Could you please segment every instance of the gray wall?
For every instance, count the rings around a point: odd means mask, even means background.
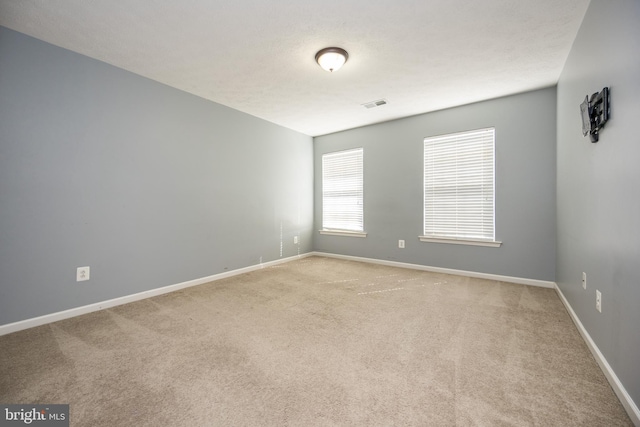
[[[550,281],[555,280],[555,188],[556,96],[555,87],[531,92],[322,136],[314,138],[315,168],[315,226],[314,249],[318,251],[509,276]],[[492,126],[496,127],[496,239],[503,241],[502,247],[496,248],[419,242],[418,237],[423,231],[423,137]],[[321,157],[323,153],[364,146],[364,217],[366,238],[318,235],[322,218],[321,175]],[[406,249],[398,249],[398,239],[406,239]]]
[[[592,0],[558,84],[557,215],[557,283],[585,327],[636,403],[640,403],[640,269],[640,138],[637,130],[640,116],[640,2],[636,0]],[[607,85],[611,88],[611,118],[602,132],[598,143],[593,144],[581,135],[581,121],[578,107],[586,95],[600,90]],[[602,291],[602,314],[595,310],[595,289]],[[587,290],[581,288],[581,272],[587,272]]]
[[[202,277],[310,251],[312,235],[313,150],[312,138],[15,32],[0,27],[0,325]],[[91,266],[91,281],[75,282],[76,267]],[[301,245],[292,244],[295,234],[300,236]]]

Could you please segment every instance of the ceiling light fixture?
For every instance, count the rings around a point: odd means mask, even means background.
[[[336,71],[342,67],[348,58],[348,53],[344,49],[336,47],[329,47],[321,50],[316,54],[315,58],[317,62],[321,67],[327,71],[331,72]]]

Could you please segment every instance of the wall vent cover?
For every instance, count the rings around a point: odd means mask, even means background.
[[[369,109],[381,106],[387,104],[387,101],[385,99],[381,99],[379,100],[373,101],[363,104],[362,104],[365,108]]]

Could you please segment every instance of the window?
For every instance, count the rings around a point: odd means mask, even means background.
[[[488,246],[500,246],[500,242],[495,242],[494,187],[494,172],[495,128],[477,130],[427,138],[424,141],[424,234],[419,240],[430,242],[472,244]]]
[[[351,235],[365,237],[363,222],[363,148],[348,150],[324,154],[322,158],[322,220],[323,234]]]

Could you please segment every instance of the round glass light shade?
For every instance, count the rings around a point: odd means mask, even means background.
[[[316,60],[321,67],[327,71],[331,72],[336,71],[344,65],[348,58],[348,53],[344,49],[333,47],[320,50],[316,55]]]

